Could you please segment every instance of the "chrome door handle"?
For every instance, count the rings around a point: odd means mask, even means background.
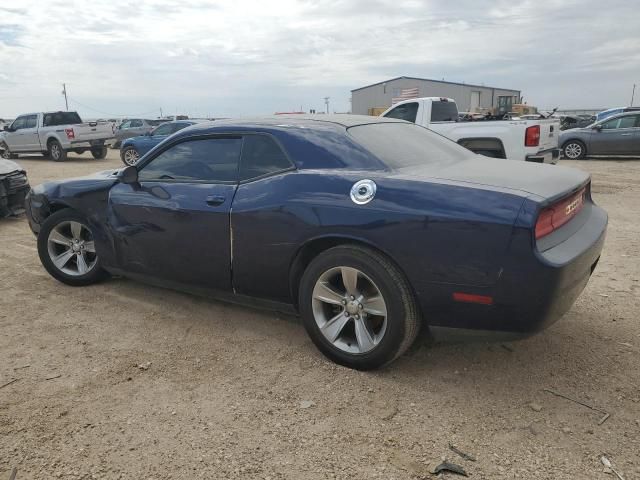
[[[625,133],[621,134],[621,136],[630,136],[633,134],[629,133]]]

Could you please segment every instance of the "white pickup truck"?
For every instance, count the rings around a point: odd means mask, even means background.
[[[454,141],[476,153],[491,157],[543,163],[556,163],[559,157],[558,138],[560,131],[559,119],[508,120],[504,121],[459,121],[457,105],[453,99],[440,97],[422,97],[403,101],[387,109],[380,116],[406,120],[428,128]]]
[[[0,154],[4,159],[17,158],[18,154],[29,153],[41,153],[48,156],[55,161],[62,161],[66,159],[68,151],[81,154],[90,149],[94,158],[99,159],[105,158],[107,154],[106,141],[114,137],[113,125],[109,122],[93,122],[83,123],[80,117],[76,112],[44,112],[20,115],[0,133]]]

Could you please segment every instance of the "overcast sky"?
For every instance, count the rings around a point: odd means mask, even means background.
[[[640,85],[640,8],[635,0],[536,1],[426,0],[237,0],[231,1],[167,0],[22,0],[0,2],[0,116],[10,116],[29,111],[63,109],[62,82],[67,83],[71,107],[87,117],[138,115],[158,117],[162,106],[164,114],[187,113],[193,116],[236,116],[325,107],[323,97],[330,96],[331,111],[349,111],[350,89],[404,75],[521,89],[527,102],[541,107],[588,108],[629,105],[633,83]]]

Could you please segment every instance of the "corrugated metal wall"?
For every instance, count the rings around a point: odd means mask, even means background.
[[[487,108],[498,107],[498,96],[520,96],[520,92],[516,90],[507,90],[488,87],[455,84],[435,81],[406,78],[400,78],[391,81],[366,87],[352,92],[352,114],[365,114],[379,113],[380,109],[385,109],[391,106],[393,97],[401,97],[402,90],[418,88],[418,97],[439,96],[453,98],[457,103],[459,111],[469,111],[472,92],[479,92],[479,102],[480,108]]]

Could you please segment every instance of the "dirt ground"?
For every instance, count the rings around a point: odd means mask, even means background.
[[[594,199],[610,213],[610,226],[603,256],[589,284],[570,312],[547,331],[527,340],[505,344],[430,344],[422,337],[414,349],[386,369],[371,373],[355,372],[330,363],[318,353],[295,318],[207,300],[119,279],[88,288],[70,288],[50,278],[39,263],[35,241],[24,218],[0,220],[0,385],[18,380],[0,388],[0,479],[6,479],[17,466],[17,480],[53,478],[158,479],[221,479],[430,478],[429,469],[444,458],[462,466],[473,479],[612,479],[599,460],[604,453],[627,480],[640,476],[640,160],[560,162],[592,173]],[[121,166],[116,150],[105,161],[72,154],[66,163],[55,163],[36,156],[20,160],[33,184]],[[603,414],[544,391],[549,388],[610,413],[610,417],[599,426]],[[477,460],[465,460],[449,449],[450,442]],[[460,478],[445,473],[440,478]]]

